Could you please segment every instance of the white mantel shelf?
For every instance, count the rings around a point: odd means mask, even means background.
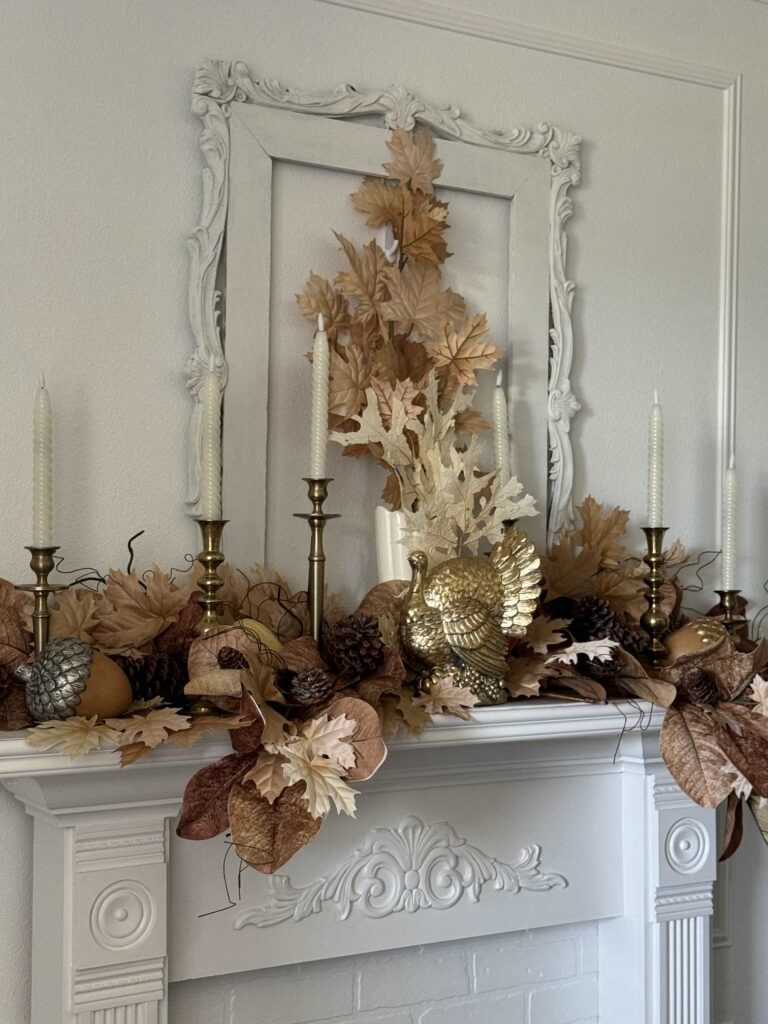
[[[218,737],[190,748],[160,747],[152,756],[124,769],[111,752],[92,752],[79,760],[29,747],[22,732],[0,736],[0,779],[35,818],[32,1024],[161,1024],[166,1021],[168,982],[324,958],[587,920],[600,922],[600,1024],[709,1024],[709,924],[715,868],[714,813],[693,805],[673,782],[658,754],[658,735],[664,713],[647,705],[610,706],[534,701],[474,711],[471,723],[442,718],[420,736],[392,740],[387,761],[375,778],[361,785],[358,818],[330,818],[315,841],[283,868],[284,884],[247,870],[237,906],[201,917],[226,905],[221,872],[227,841],[187,842],[176,839],[173,825],[186,781],[196,769],[232,751]]]

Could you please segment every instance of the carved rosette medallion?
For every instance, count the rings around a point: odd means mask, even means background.
[[[674,823],[667,833],[665,845],[665,853],[667,861],[674,870],[681,874],[694,874],[705,864],[708,858],[710,849],[710,840],[706,829],[696,820],[692,818],[682,818]]]
[[[90,928],[95,941],[105,949],[120,950],[139,944],[149,935],[154,925],[156,914],[153,899],[147,888],[137,881],[121,880],[104,888],[95,899],[90,912]]]

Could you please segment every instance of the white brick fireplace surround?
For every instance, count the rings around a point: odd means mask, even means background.
[[[172,826],[185,783],[195,769],[227,752],[220,742],[164,750],[125,770],[110,753],[92,753],[80,760],[31,750],[19,733],[0,738],[0,778],[34,816],[33,1024],[307,1024],[311,1022],[417,1024],[710,1024],[709,943],[715,863],[714,814],[696,807],[675,786],[658,755],[658,733],[663,715],[647,708],[533,702],[477,711],[469,724],[444,719],[420,738],[393,741],[387,762],[374,780],[362,785],[358,819],[337,818],[272,881],[247,869],[238,896],[237,867],[224,839],[197,844],[176,839]],[[225,872],[235,905],[226,909]]]

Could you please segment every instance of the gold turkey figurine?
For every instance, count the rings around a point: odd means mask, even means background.
[[[420,686],[428,691],[431,680],[450,675],[456,685],[466,687],[477,696],[480,704],[498,704],[506,702],[504,682],[508,637],[523,637],[531,620],[541,591],[540,562],[533,545],[515,526],[492,549],[489,556],[456,557],[442,563],[428,573],[428,559],[423,551],[413,551],[408,558],[413,572],[411,585],[403,607],[400,631],[402,645],[424,671]]]

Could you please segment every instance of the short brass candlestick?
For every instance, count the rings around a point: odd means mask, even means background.
[[[308,486],[308,496],[312,505],[312,511],[308,514],[296,514],[298,518],[303,518],[309,522],[311,533],[309,560],[308,599],[311,633],[316,642],[320,644],[323,616],[325,579],[325,556],[323,544],[323,534],[326,521],[341,517],[337,514],[324,513],[323,506],[328,494],[328,485],[333,478],[303,478]]]
[[[219,576],[217,570],[224,560],[221,545],[223,530],[228,520],[201,520],[199,522],[202,538],[202,550],[196,559],[204,567],[205,571],[197,583],[203,594],[199,601],[204,613],[196,627],[196,634],[203,636],[220,626],[221,602],[217,593],[224,584],[224,580]],[[210,699],[203,695],[196,695],[187,710],[194,716],[213,715],[218,714],[218,709]]]
[[[21,585],[16,589],[32,593],[34,597],[34,609],[32,615],[35,652],[38,656],[48,641],[50,613],[48,606],[48,594],[66,589],[66,585],[49,584],[48,577],[55,566],[54,555],[59,546],[27,546],[27,550],[31,553],[30,566],[35,575],[37,581],[33,584]]]
[[[741,593],[739,589],[732,589],[722,590],[715,591],[719,598],[723,611],[722,622],[731,637],[735,637],[738,633],[747,623],[747,619],[738,612],[738,598]]]
[[[662,607],[662,587],[665,580],[663,569],[665,560],[663,553],[663,540],[667,527],[644,527],[643,531],[646,537],[647,553],[643,559],[649,567],[649,574],[645,576],[647,608],[640,620],[640,624],[651,639],[649,654],[652,665],[658,665],[666,658],[667,652],[661,638],[669,624],[668,616]]]

